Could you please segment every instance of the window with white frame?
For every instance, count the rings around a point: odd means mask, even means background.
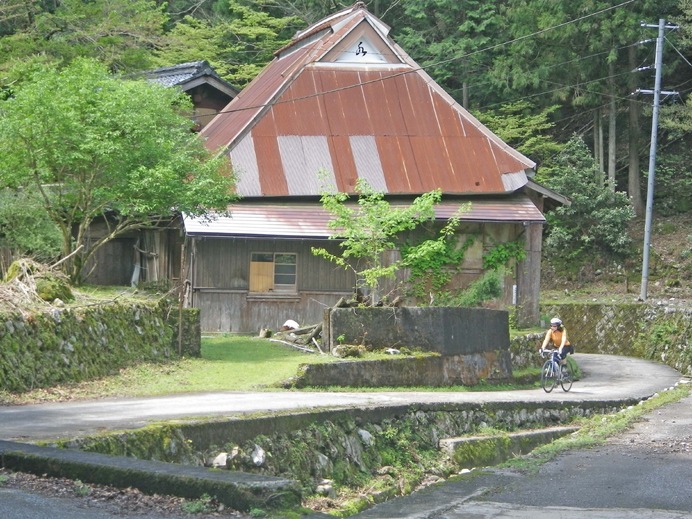
[[[260,293],[269,292],[296,293],[297,289],[297,254],[293,253],[252,253],[250,267],[250,281],[249,286],[250,292]]]

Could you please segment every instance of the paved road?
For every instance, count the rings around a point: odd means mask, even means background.
[[[228,392],[180,395],[164,397],[117,399],[17,406],[0,406],[0,439],[24,441],[78,436],[100,431],[141,427],[153,421],[175,419],[188,419],[217,416],[237,416],[244,413],[269,412],[302,409],[394,406],[410,403],[505,402],[584,401],[644,399],[680,380],[679,373],[664,365],[639,359],[603,355],[579,354],[575,356],[585,377],[576,383],[568,394],[557,388],[549,395],[538,389],[507,392],[472,392],[466,393],[422,392],[334,393],[306,392]]]
[[[692,515],[692,395],[679,402],[659,409],[647,415],[631,429],[611,439],[604,445],[592,449],[569,452],[542,466],[536,476],[505,470],[474,471],[460,481],[448,482],[377,506],[351,519],[478,519],[482,518],[505,519],[582,519],[586,518],[611,519],[690,519]]]
[[[569,453],[547,464],[534,476],[499,471],[475,472],[462,481],[445,483],[375,507],[357,516],[361,519],[467,519],[488,518],[507,519],[560,517],[566,519],[590,517],[609,519],[679,519],[692,517],[692,402],[691,398],[653,413],[635,429],[594,450]],[[575,357],[585,375],[568,394],[558,389],[547,395],[540,389],[513,392],[463,393],[302,393],[298,392],[252,393],[232,392],[157,398],[119,399],[9,407],[0,407],[0,439],[32,440],[81,435],[101,430],[138,427],[157,420],[218,416],[235,416],[245,413],[317,408],[339,408],[392,405],[422,402],[598,401],[603,400],[644,399],[675,384],[681,377],[676,371],[659,364],[632,358],[580,354]],[[85,510],[77,501],[44,497],[0,487],[0,516],[4,519],[79,519],[91,517],[108,519],[125,516],[104,511]],[[153,519],[164,519],[156,515],[138,516]]]

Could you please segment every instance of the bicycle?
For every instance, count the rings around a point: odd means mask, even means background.
[[[541,386],[545,392],[550,393],[555,387],[559,383],[564,391],[567,392],[571,389],[573,381],[573,375],[571,366],[566,362],[562,365],[559,353],[557,349],[550,350],[540,349],[539,352],[542,358],[549,357],[545,362],[541,369]]]

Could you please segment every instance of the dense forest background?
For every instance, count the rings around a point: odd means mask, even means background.
[[[692,210],[692,145],[692,107],[689,96],[692,86],[692,0],[366,0],[367,8],[391,27],[390,36],[454,98],[511,145],[538,163],[537,180],[577,199],[575,208],[550,222],[555,234],[547,243],[549,250],[569,249],[573,254],[554,258],[564,263],[576,260],[574,252],[608,253],[617,261],[632,254],[631,241],[620,239],[626,221],[644,215],[651,136],[655,54],[659,19],[678,28],[666,27],[663,47],[661,108],[658,129],[655,211],[661,215],[682,215]],[[0,100],[9,100],[34,70],[49,66],[65,67],[77,57],[91,57],[106,65],[112,73],[122,75],[192,61],[207,60],[223,78],[239,88],[246,86],[295,32],[353,3],[339,0],[61,0],[0,0]],[[600,234],[593,230],[610,219],[617,222]],[[593,212],[600,201],[614,211]],[[564,220],[581,222],[571,230]]]

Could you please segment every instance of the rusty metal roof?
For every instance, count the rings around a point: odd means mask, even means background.
[[[327,189],[353,193],[357,179],[365,179],[375,190],[391,195],[413,195],[440,189],[445,193],[458,195],[509,194],[524,186],[535,163],[504,143],[447,94],[399,47],[387,36],[389,28],[359,4],[327,18],[298,34],[292,43],[278,52],[275,58],[202,132],[209,147],[229,153],[238,181],[238,195],[249,197],[318,196]]]
[[[229,207],[230,216],[217,218],[210,221],[203,218],[184,217],[185,233],[192,236],[270,236],[288,238],[327,238],[333,233],[328,224],[332,217],[320,204],[307,202],[278,202],[243,201]],[[475,199],[471,201],[469,210],[459,214],[459,210],[466,202],[462,200],[444,200],[435,206],[436,219],[445,220],[457,215],[465,222],[478,222],[543,223],[545,220],[542,214],[526,195],[518,195],[488,199]],[[392,202],[391,207],[396,208],[398,203]]]

